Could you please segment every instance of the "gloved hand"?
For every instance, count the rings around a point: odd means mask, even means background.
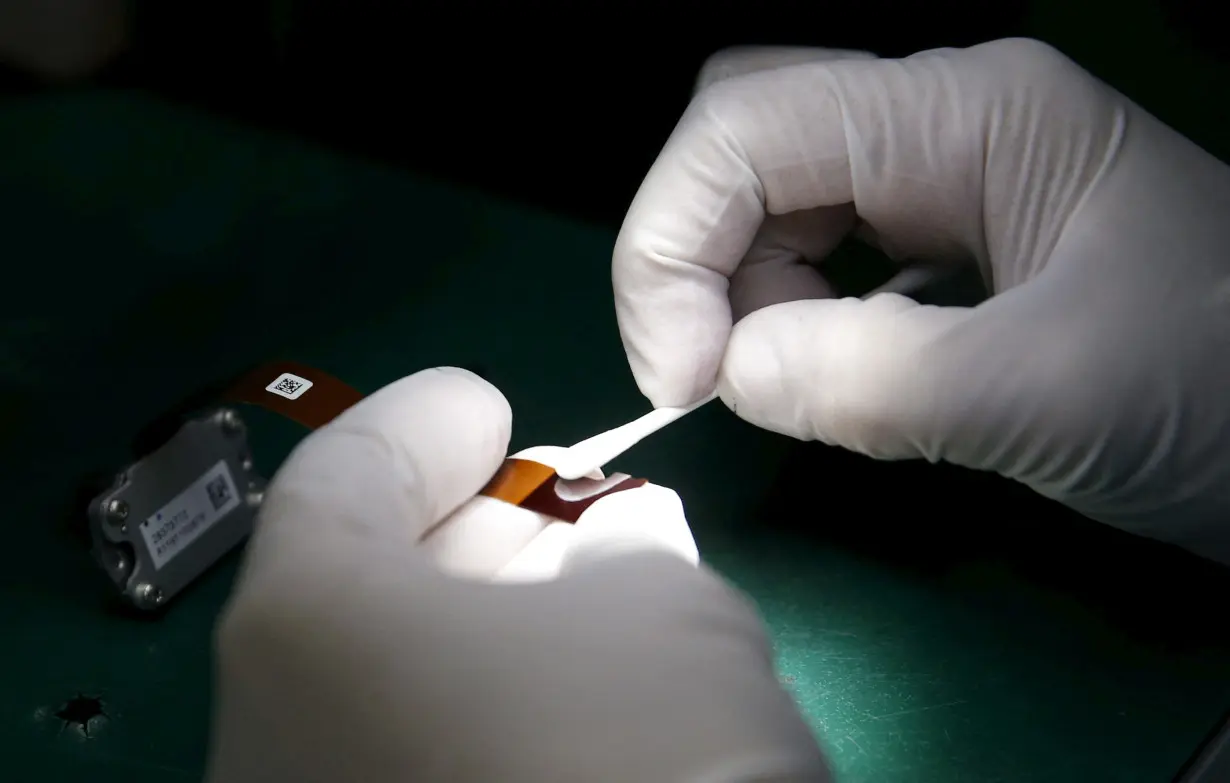
[[[1002,473],[1097,520],[1230,561],[1230,169],[1044,44],[1007,39],[963,50],[936,50],[897,60],[802,50],[761,50],[721,55],[702,73],[702,87],[651,170],[629,211],[613,257],[616,310],[631,367],[642,390],[656,406],[683,405],[717,388],[724,402],[748,422],[798,438],[819,440],[883,459],[922,458]],[[852,230],[896,259],[977,264],[994,295],[974,309],[923,306],[896,294],[831,300],[820,262]]]
[[[215,783],[280,781],[461,783],[827,781],[825,762],[795,706],[775,677],[769,646],[753,608],[678,547],[682,508],[675,493],[652,485],[611,495],[594,504],[575,526],[549,527],[564,544],[557,576],[537,581],[497,584],[478,576],[524,554],[526,541],[505,535],[505,521],[523,527],[522,510],[485,498],[470,502],[504,459],[512,425],[508,405],[497,390],[464,370],[442,369],[422,372],[381,390],[305,440],[271,482],[237,589],[217,633],[219,689],[209,776]],[[422,532],[447,517],[466,529],[436,548],[416,546]],[[433,558],[444,556],[465,579],[443,573]]]

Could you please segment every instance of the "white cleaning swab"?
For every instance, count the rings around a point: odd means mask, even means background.
[[[556,465],[556,475],[565,480],[579,479],[599,469],[649,435],[678,420],[688,413],[715,399],[717,391],[688,406],[658,408],[633,421],[582,441],[569,448]],[[867,298],[880,293],[911,293],[945,276],[950,270],[942,267],[921,263],[903,269],[887,283],[862,297]]]
[[[716,391],[710,395],[688,406],[658,408],[633,421],[582,441],[570,447],[556,465],[556,475],[566,480],[579,479],[598,469],[630,448],[644,438],[681,418],[688,413],[715,399],[717,395]]]

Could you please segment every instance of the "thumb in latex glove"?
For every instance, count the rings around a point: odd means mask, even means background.
[[[470,502],[504,459],[512,423],[508,405],[496,389],[463,370],[441,369],[416,374],[375,394],[305,440],[271,483],[238,587],[218,631],[219,689],[209,779],[221,783],[276,780],[548,783],[552,781],[827,781],[825,762],[795,706],[776,680],[769,645],[753,608],[711,572],[692,563],[679,499],[663,488],[645,487],[612,494],[591,505],[561,547],[549,545],[528,569],[524,560],[545,533],[545,520],[527,520],[506,504]],[[459,536],[418,547],[420,536],[447,518],[430,540],[456,522],[468,528],[471,547]],[[520,558],[524,565],[513,584],[481,579],[507,569]],[[488,539],[503,519],[523,526],[519,534]],[[637,513],[674,531],[661,535],[636,520]],[[470,578],[445,574],[436,558]]]
[[[683,405],[713,390],[744,419],[779,433],[836,444],[882,459],[922,458],[1000,472],[1093,518],[1230,562],[1230,256],[1230,169],[1052,49],[1035,41],[1005,40],[967,49],[931,51],[896,61],[796,50],[755,50],[726,55],[707,66],[700,90],[637,194],[616,244],[613,267],[617,313],[628,357],[640,387],[655,405]],[[976,264],[995,295],[974,309],[924,306],[894,294],[836,301],[823,275],[823,259],[852,230],[896,259]]]

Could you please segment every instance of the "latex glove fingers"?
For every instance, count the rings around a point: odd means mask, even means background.
[[[575,523],[568,523],[481,495],[465,503],[424,540],[421,547],[443,571],[456,577],[501,582],[531,582],[555,579],[574,561],[588,561],[608,553],[663,551],[675,554],[694,566],[700,558],[678,495],[665,487],[650,484],[604,497],[588,508]],[[551,466],[567,451],[563,447],[539,446],[512,455]],[[603,478],[602,471],[595,471],[590,478]]]
[[[546,780],[626,781],[631,780],[774,780],[822,783],[830,780],[824,758],[792,698],[778,683],[769,643],[753,608],[712,573],[660,552],[625,553],[597,558],[556,580],[532,585],[486,585],[444,578],[432,583],[386,572],[347,582],[327,581],[320,590],[254,598],[221,629],[218,709],[208,780],[243,783],[274,779],[309,781],[414,779],[426,783],[539,783]],[[363,598],[333,612],[338,597]]]
[[[510,417],[500,394],[476,377],[457,371],[427,371],[388,387],[303,442],[271,483],[260,526],[248,550],[245,571],[217,633],[219,690],[208,780],[232,783],[267,780],[334,781],[342,779],[528,783],[549,780],[828,780],[823,758],[791,698],[777,683],[769,644],[753,609],[709,570],[698,568],[677,497],[653,486],[616,494],[592,506],[560,558],[562,576],[539,584],[495,585],[443,575],[414,544],[418,535],[479,489],[502,460]]]
[[[561,538],[566,539],[571,526],[544,515],[484,496],[476,496],[465,503],[438,525],[422,543],[422,550],[445,572],[457,577],[484,580],[494,579],[525,548],[542,535],[544,540],[528,555],[528,562],[536,564],[533,573],[539,574],[545,570],[558,572],[558,557],[553,566],[548,567],[539,552]],[[537,446],[519,452],[511,457],[527,459],[553,467],[566,451],[565,447]],[[602,479],[601,470],[593,472],[589,477]]]
[[[742,418],[760,427],[805,440],[817,440],[881,459],[923,458],[994,471],[1056,492],[1062,483],[1076,480],[1070,461],[1081,457],[1057,454],[1075,442],[1098,448],[1121,414],[1089,391],[1089,371],[1105,358],[1103,347],[1071,338],[1087,329],[1094,316],[1075,309],[1069,318],[1053,311],[1060,282],[1042,281],[1018,288],[975,309],[922,305],[899,294],[880,294],[865,300],[850,298],[785,303],[757,311],[735,326],[717,385],[722,400]],[[1065,433],[1062,443],[1053,438],[1054,431]],[[1076,484],[1065,486],[1076,495]]]
[[[770,644],[753,607],[708,569],[688,566],[674,553],[656,552],[657,544],[632,545],[626,530],[612,537],[607,530],[588,538],[578,529],[582,542],[571,549],[561,578],[543,587],[541,609],[524,628],[527,634],[552,642],[550,691],[565,697],[545,712],[564,717],[555,730],[544,734],[538,752],[529,759],[525,781],[550,779],[550,758],[584,761],[559,780],[791,781],[825,783],[831,780],[825,759],[790,695],[779,685]],[[592,730],[597,723],[607,727],[603,733]]]
[[[541,531],[518,552],[496,575],[495,580],[502,582],[546,581],[581,570],[604,559],[635,553],[658,552],[674,555],[690,565],[699,565],[699,554],[678,495],[672,490],[653,484],[647,484],[641,487],[612,494],[599,500],[584,512],[575,524],[546,521]]]
[[[494,474],[504,458],[511,431],[511,412],[501,392],[477,376],[454,367],[422,371],[379,390],[303,441],[288,458],[268,487],[254,536],[247,547],[243,579],[267,581],[283,590],[293,590],[322,571],[351,571],[357,579],[376,562],[394,561],[399,569],[429,559],[416,548],[423,534],[472,498]]]
[[[1230,562],[1230,535],[1221,532],[1230,509],[1230,463],[1223,451],[1230,434],[1230,373],[1225,325],[1230,319],[1230,274],[1225,259],[1230,230],[1220,213],[1230,197],[1230,169],[1048,47],[1031,41],[1001,41],[969,49],[928,52],[900,60],[842,61],[795,65],[721,80],[696,97],[637,194],[617,243],[613,263],[616,310],[631,367],[643,392],[657,405],[682,405],[718,387],[739,415],[772,430],[838,444],[881,458],[925,457],[1000,472],[1099,520]],[[843,225],[826,210],[853,204],[861,232],[894,258],[946,263],[974,259],[997,295],[973,310],[926,308],[894,295],[861,302],[794,302],[758,311],[734,326],[740,314],[778,302],[823,297],[823,280],[801,265],[812,249],[835,245]]]
[[[742,418],[778,433],[839,445],[880,459],[923,458],[993,471],[1018,480],[1092,518],[1135,533],[1168,541],[1230,564],[1230,538],[1222,521],[1230,507],[1230,461],[1220,457],[1230,433],[1230,386],[1221,357],[1227,349],[1218,308],[1196,302],[1173,317],[1139,318],[1149,302],[1129,295],[1098,308],[1087,303],[1106,299],[1105,280],[1092,273],[1047,276],[998,296],[976,309],[926,307],[899,295],[782,304],[753,313],[734,328],[719,384],[721,398]]]
[[[899,258],[976,259],[999,290],[1029,279],[1040,267],[1065,222],[1098,173],[1115,140],[1124,100],[1048,47],[1030,41],[1002,41],[969,49],[925,53],[901,60],[864,59],[801,64],[729,78],[706,89],[695,98],[647,176],[626,217],[613,255],[613,284],[621,333],[637,383],[655,405],[684,405],[712,391],[733,321],[728,295],[729,281],[753,248],[766,216],[852,204],[887,254]]]
[[[268,489],[258,533],[249,547],[247,573],[266,571],[275,558],[284,560],[297,571],[278,578],[303,579],[320,567],[361,569],[372,548],[383,550],[382,558],[426,560],[452,576],[488,580],[498,575],[541,534],[551,531],[502,576],[508,581],[556,577],[570,548],[594,549],[589,539],[652,545],[676,552],[694,565],[699,558],[676,493],[653,485],[621,493],[594,504],[573,526],[495,499],[474,495],[497,469],[511,433],[511,412],[498,390],[464,370],[444,368],[422,372],[384,388],[311,437],[294,452]],[[552,465],[565,449],[542,445],[512,455]],[[313,520],[338,519],[338,524],[312,530]],[[574,542],[573,530],[586,531]]]
[[[779,215],[766,215],[751,246],[730,281],[729,297],[733,322],[763,307],[796,300],[831,298],[835,293],[817,267],[855,226],[856,214],[852,204],[822,207]],[[706,61],[697,79],[695,93],[732,78],[801,64],[875,59],[875,55],[864,51],[800,47],[736,47],[718,52]]]

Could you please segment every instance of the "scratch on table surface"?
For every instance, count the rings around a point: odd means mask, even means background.
[[[967,703],[965,700],[956,700],[950,702],[903,710],[886,714],[871,716],[871,720],[880,720],[939,709],[953,707],[963,705]]]
[[[848,734],[845,735],[845,739],[849,740],[859,751],[861,754],[866,755],[865,751],[853,737]]]

